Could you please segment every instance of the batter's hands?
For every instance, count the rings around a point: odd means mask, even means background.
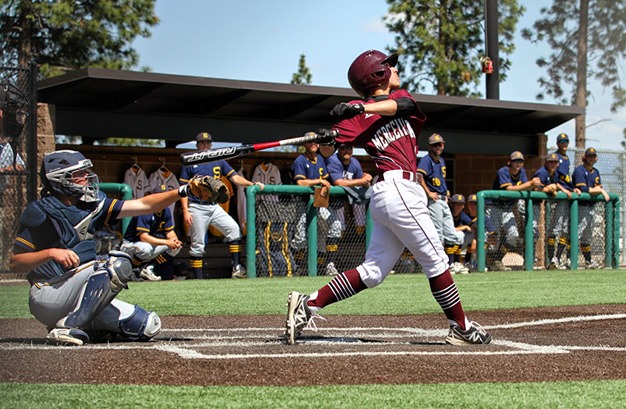
[[[364,113],[365,109],[364,104],[360,103],[341,103],[334,106],[330,112],[330,116],[335,120],[348,119]]]
[[[51,248],[53,249],[49,249],[49,254],[50,258],[60,264],[64,269],[69,270],[78,267],[80,264],[80,260],[78,255],[74,251],[67,249]]]
[[[335,143],[335,138],[339,136],[339,132],[336,130],[320,128],[316,133],[319,135],[319,139],[317,141],[320,145],[333,146]]]

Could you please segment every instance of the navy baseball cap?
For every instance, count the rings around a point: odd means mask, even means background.
[[[428,140],[429,145],[431,145],[439,143],[445,143],[445,141],[441,135],[437,133],[435,133],[431,135]]]
[[[585,156],[597,156],[597,152],[596,152],[595,148],[591,147],[585,151],[584,157]]]
[[[196,137],[196,141],[207,141],[212,142],[212,136],[207,132],[200,132]]]
[[[559,159],[556,153],[551,153],[546,156],[545,161],[546,162],[552,161],[559,162]]]
[[[557,143],[569,142],[569,138],[567,134],[563,133],[561,133],[557,135]]]
[[[472,194],[468,196],[467,202],[470,203],[477,203],[477,196],[476,194]]]
[[[455,194],[451,197],[450,202],[452,203],[456,203],[465,204],[465,197],[461,194]]]

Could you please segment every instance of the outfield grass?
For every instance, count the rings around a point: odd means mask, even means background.
[[[0,384],[0,408],[59,407],[109,407],[132,408],[150,407],[275,408],[458,408],[623,408],[626,400],[626,380],[579,382],[411,385],[378,385],[311,387],[205,387],[21,384]],[[490,272],[455,277],[466,310],[487,310],[531,307],[626,303],[626,270],[584,270],[579,271],[505,272]],[[130,289],[119,294],[121,299],[156,311],[161,315],[285,314],[286,295],[292,290],[311,293],[329,281],[327,277],[287,278],[243,280],[218,280],[130,283]],[[378,287],[324,309],[324,314],[343,314],[356,315],[441,313],[430,292],[424,275],[393,275]],[[30,317],[28,310],[28,285],[0,285],[0,318]]]

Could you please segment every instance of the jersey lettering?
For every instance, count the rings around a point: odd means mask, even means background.
[[[414,139],[416,138],[414,131],[405,120],[399,119],[394,119],[387,124],[383,126],[376,132],[372,138],[372,142],[378,150],[383,151],[393,142],[406,136],[409,136]]]

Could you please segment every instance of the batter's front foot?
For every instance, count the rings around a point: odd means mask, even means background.
[[[459,325],[451,326],[445,341],[447,344],[454,345],[485,344],[489,344],[491,341],[491,335],[476,322],[472,321],[470,327],[464,331]]]
[[[310,297],[295,291],[290,294],[288,300],[288,311],[286,325],[285,336],[288,344],[295,345],[297,339],[300,335],[302,331],[307,325],[312,315],[310,310],[307,305],[308,298]]]

